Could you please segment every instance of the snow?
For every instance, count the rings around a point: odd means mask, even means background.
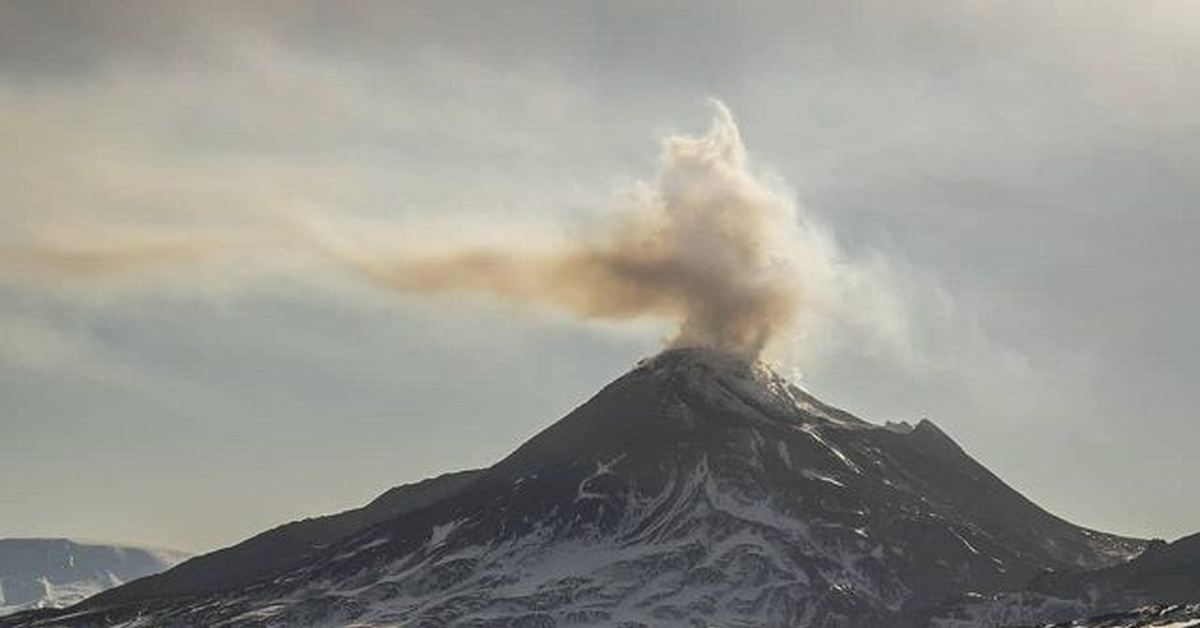
[[[981,553],[970,543],[956,530],[952,527],[948,528],[952,534],[964,545],[967,550],[976,555],[981,555]]]
[[[821,473],[812,469],[806,469],[801,469],[801,475],[809,479],[825,482],[844,488],[845,484],[835,478]]]
[[[787,444],[781,440],[776,443],[779,457],[788,469],[794,469],[794,465]]]
[[[823,438],[819,432],[818,428],[812,425],[806,424],[799,426],[799,429],[807,434],[824,447],[852,471],[857,474],[861,474],[861,470],[843,453]]]
[[[163,570],[182,560],[187,555],[178,552],[76,542],[65,539],[0,539],[0,616],[31,609],[65,607],[129,580]]]
[[[436,548],[441,546],[449,538],[452,533],[463,525],[464,520],[459,519],[443,524],[432,527],[430,539],[428,543],[430,548]]]
[[[605,462],[595,461],[596,469],[592,474],[586,477],[579,483],[576,496],[574,500],[577,503],[584,500],[593,499],[603,500],[609,498],[606,494],[594,491],[588,489],[588,484],[605,475],[611,474],[614,467],[624,459],[624,454],[615,458]]]

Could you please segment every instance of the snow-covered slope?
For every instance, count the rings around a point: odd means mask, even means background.
[[[967,596],[948,604],[936,614],[935,624],[944,628],[963,626],[1034,625],[1073,621],[1077,618],[1103,616],[1105,621],[1160,620],[1153,618],[1147,619],[1151,611],[1169,610],[1172,614],[1200,610],[1200,533],[1169,543],[1152,541],[1144,552],[1131,561],[1104,568],[1079,572],[1054,572],[1041,574],[1019,591]],[[1081,625],[1111,625],[1085,623]]]
[[[1147,606],[1124,612],[1117,612],[1061,624],[1052,625],[1048,628],[1200,628],[1200,603],[1184,605],[1169,605]]]
[[[448,495],[345,538],[291,569],[226,592],[148,590],[126,597],[121,589],[59,615],[25,616],[10,625],[135,626],[438,626],[464,627],[617,626],[891,627],[924,624],[929,611],[949,595],[969,591],[992,592],[1019,586],[1041,571],[1096,568],[1123,562],[1143,548],[1142,542],[1078,528],[1039,509],[973,460],[932,423],[874,425],[827,406],[764,367],[710,350],[672,350],[643,363],[503,460]]]
[[[1038,628],[1200,628],[1200,603],[1195,604],[1159,605],[1145,606],[1122,612],[1113,612],[1084,619],[1080,619],[1051,624],[1038,624]]]
[[[0,539],[0,615],[31,609],[69,606],[101,591],[168,568],[186,557],[183,553],[130,547],[78,543],[65,539]]]

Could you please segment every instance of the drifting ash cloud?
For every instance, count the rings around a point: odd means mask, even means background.
[[[310,280],[314,272],[350,268],[376,285],[396,292],[418,295],[478,294],[524,305],[552,307],[583,320],[624,320],[648,318],[674,321],[678,327],[670,346],[706,346],[755,357],[795,329],[838,337],[865,332],[871,343],[908,346],[906,316],[889,304],[886,274],[847,262],[834,241],[802,216],[788,193],[752,171],[734,118],[724,105],[714,101],[715,115],[709,130],[701,136],[674,135],[664,139],[658,175],[638,187],[633,206],[605,226],[580,237],[555,241],[537,227],[475,247],[401,230],[381,248],[369,245],[379,233],[333,228],[327,213],[282,212],[271,222],[246,222],[243,230],[186,230],[135,225],[120,232],[77,226],[69,232],[49,232],[14,247],[0,246],[0,274],[40,285],[55,279],[61,285],[122,281],[162,288],[156,281],[169,280],[172,291],[219,277],[224,282],[292,273]]]
[[[468,292],[488,294],[509,301],[552,305],[584,319],[625,319],[666,316],[680,325],[672,346],[708,346],[755,356],[792,324],[800,308],[803,284],[798,255],[802,244],[794,206],[786,196],[772,189],[748,171],[745,149],[730,111],[718,101],[712,126],[703,137],[676,136],[665,139],[659,177],[643,191],[638,206],[599,238],[576,241],[534,252],[524,242],[469,248],[450,248],[410,257],[371,256],[341,245],[332,250],[378,284],[403,293],[430,294]]]
[[[104,241],[50,242],[0,250],[0,268],[28,272],[44,272],[76,278],[91,278],[128,273],[143,269],[196,263],[215,258],[228,249],[229,244],[220,240],[189,237],[181,237],[160,241],[153,241],[121,239]]]

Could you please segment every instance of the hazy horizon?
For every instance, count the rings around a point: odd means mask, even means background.
[[[994,473],[1042,507],[1074,523],[1110,532],[1171,539],[1200,531],[1200,507],[1187,484],[1200,470],[1189,446],[1200,439],[1193,401],[1200,337],[1195,327],[1200,151],[1200,10],[1186,2],[946,3],[910,2],[577,5],[525,2],[495,8],[471,3],[0,2],[0,368],[0,537],[62,537],[195,551],[215,550],[287,521],[359,507],[390,487],[498,460],[675,336],[681,301],[646,298],[646,281],[632,282],[634,299],[582,303],[573,289],[547,307],[471,294],[404,294],[330,251],[406,258],[434,246],[516,247],[522,253],[624,231],[620,216],[676,189],[669,176],[672,141],[704,135],[718,99],[732,114],[746,159],[729,157],[735,191],[795,221],[753,236],[785,232],[805,290],[797,324],[780,334],[767,356],[821,399],[875,423],[930,418]],[[692,278],[707,268],[673,249],[668,266]],[[485,289],[494,295],[528,284],[500,282]]]

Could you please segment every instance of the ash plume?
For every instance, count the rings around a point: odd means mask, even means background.
[[[181,284],[197,280],[180,272],[184,268],[225,262],[238,278],[282,268],[310,274],[332,264],[353,269],[376,285],[398,292],[422,295],[461,293],[481,294],[516,303],[549,306],[585,320],[667,319],[679,325],[670,346],[705,346],[755,357],[787,328],[799,314],[803,287],[809,310],[820,301],[836,271],[830,248],[811,227],[802,230],[793,202],[749,170],[745,147],[730,111],[717,101],[712,126],[701,136],[678,135],[664,139],[658,175],[640,187],[633,207],[593,235],[546,244],[546,234],[536,230],[484,246],[448,245],[443,237],[421,238],[407,232],[400,240],[433,242],[423,250],[395,253],[397,239],[381,250],[366,246],[365,236],[325,229],[320,215],[286,212],[266,230],[194,232],[149,227],[104,237],[91,230],[76,230],[71,238],[51,232],[17,247],[0,246],[0,277],[37,282],[47,279],[94,282],[129,277],[169,280]]]
[[[635,209],[599,238],[574,241],[539,251],[521,243],[437,250],[423,255],[387,259],[343,250],[341,255],[377,284],[405,293],[432,294],[459,292],[480,293],[516,302],[552,305],[584,319],[624,319],[662,316],[677,321],[680,328],[671,346],[705,346],[755,356],[794,320],[799,306],[801,279],[797,264],[794,235],[798,229],[793,203],[754,176],[747,168],[745,149],[733,116],[719,101],[709,132],[700,137],[674,136],[664,140],[660,171]]]
[[[130,273],[144,269],[196,263],[219,256],[229,246],[220,240],[191,237],[164,241],[136,240],[102,240],[65,243],[46,242],[14,248],[0,249],[0,270],[18,270],[30,272],[44,272],[74,278],[97,277]]]

